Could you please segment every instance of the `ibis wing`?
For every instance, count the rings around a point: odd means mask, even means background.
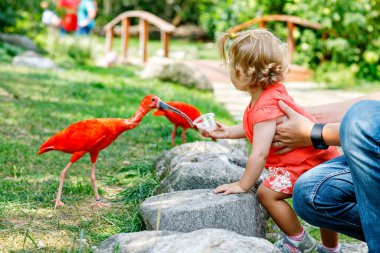
[[[154,116],[159,116],[166,115],[166,112],[162,110],[157,110],[154,112],[153,113]]]
[[[109,130],[107,126],[97,119],[88,120],[82,121],[75,123],[58,133],[46,142],[47,146],[54,146],[54,150],[59,150],[71,153],[81,151],[88,150],[92,148],[100,142],[109,134]]]

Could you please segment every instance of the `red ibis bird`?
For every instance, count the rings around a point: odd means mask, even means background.
[[[39,155],[53,150],[57,150],[67,153],[72,154],[70,161],[62,171],[60,177],[60,181],[57,196],[55,200],[55,207],[64,205],[61,199],[63,183],[67,172],[71,165],[80,159],[84,154],[89,153],[91,158],[91,172],[90,177],[94,190],[95,198],[96,202],[93,204],[99,207],[108,206],[101,202],[98,192],[95,176],[95,164],[97,160],[99,152],[107,147],[116,140],[121,133],[132,129],[138,126],[144,116],[151,110],[155,108],[162,110],[170,110],[186,118],[191,126],[192,122],[186,115],[169,105],[160,100],[157,96],[152,95],[148,95],[143,98],[139,107],[133,117],[128,119],[114,118],[103,118],[91,119],[77,122],[64,129],[53,136],[40,146]]]
[[[172,146],[175,146],[176,131],[178,127],[181,127],[183,130],[181,135],[183,143],[186,143],[186,130],[193,127],[193,125],[189,123],[189,121],[180,116],[174,112],[160,109],[158,109],[152,114],[155,116],[165,116],[168,120],[174,124],[174,127],[171,135],[172,139]],[[201,115],[198,109],[192,105],[181,102],[167,102],[167,104],[181,111],[185,114],[193,121]]]

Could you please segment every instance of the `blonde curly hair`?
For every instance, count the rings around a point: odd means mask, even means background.
[[[236,34],[226,33],[219,39],[218,44],[221,56],[224,62],[228,65],[232,82],[238,90],[250,92],[258,89],[259,88],[265,89],[274,84],[281,82],[284,78],[285,73],[288,71],[287,52],[287,47],[285,43],[283,43],[275,36],[270,32],[264,29],[257,29],[253,30],[249,30],[237,33]],[[226,54],[226,45],[231,39],[232,41],[231,45],[229,45],[228,58]]]

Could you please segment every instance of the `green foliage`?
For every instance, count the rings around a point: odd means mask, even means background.
[[[11,62],[13,57],[23,52],[24,50],[16,46],[6,43],[4,43],[0,42],[0,62],[9,63]]]
[[[125,0],[121,1],[109,0],[99,0],[97,2],[99,9],[99,13],[98,20],[100,24],[104,24],[109,21],[122,12],[130,10],[142,10],[150,12],[160,17],[169,22],[173,22],[175,19],[179,19],[179,22],[183,24],[186,23],[198,24],[200,16],[203,10],[203,5],[209,5],[213,4],[214,0]]]
[[[123,11],[139,9],[151,12],[170,22],[176,18],[180,18],[181,23],[190,23],[202,25],[208,31],[210,39],[231,27],[261,15],[276,14],[285,14],[298,16],[322,24],[322,31],[313,31],[300,27],[296,29],[297,45],[297,54],[294,61],[299,64],[316,68],[320,62],[327,61],[342,63],[349,67],[356,63],[359,67],[356,77],[374,80],[380,79],[380,74],[376,66],[379,61],[380,49],[379,29],[380,17],[379,13],[380,7],[380,2],[375,0],[361,0],[353,1],[337,0],[333,1],[321,0],[309,0],[305,1],[295,0],[282,1],[278,0],[251,0],[243,1],[229,0],[225,1],[211,0],[203,0],[199,1],[191,0],[162,0],[158,1],[150,0],[139,1],[135,0],[123,1],[101,0],[97,2],[99,11],[98,12],[97,23],[100,27]],[[26,1],[7,0],[0,2],[0,9],[5,10],[0,13],[0,31],[26,33],[34,37],[43,27],[40,22],[42,10],[39,6],[39,1],[34,0]],[[275,23],[269,23],[268,28],[284,39],[286,38],[286,29],[285,24]],[[327,40],[321,41],[322,33],[327,33]],[[29,7],[26,13],[25,6]]]
[[[323,0],[249,0],[245,1],[229,0],[224,1],[214,0],[125,0],[121,1],[111,0],[98,0],[97,30],[99,31],[103,25],[124,11],[141,9],[151,12],[170,22],[182,24],[189,23],[202,26],[208,33],[210,39],[214,39],[222,32],[233,26],[262,15],[277,14],[284,14],[298,16],[305,19],[320,23],[323,28],[319,31],[315,31],[302,27],[297,27],[294,32],[297,46],[294,58],[294,63],[317,70],[321,75],[322,71],[318,69],[321,63],[327,64],[331,63],[331,67],[339,66],[339,69],[346,68],[348,72],[353,68],[357,68],[353,76],[358,79],[365,79],[371,81],[380,80],[380,26],[380,1],[374,0],[358,0],[354,1],[338,0],[331,1]],[[0,32],[22,33],[36,39],[39,45],[44,44],[39,35],[46,28],[41,23],[41,14],[40,1],[34,0],[5,0],[0,2]],[[66,43],[62,45],[58,43],[56,47],[47,51],[55,53],[55,60],[64,63],[79,64],[87,63],[94,53],[81,45]],[[286,23],[270,22],[266,26],[285,41],[287,36]],[[54,1],[50,0],[51,9],[55,10]],[[322,41],[322,34],[326,34],[326,39]],[[0,48],[0,57],[5,53]],[[64,57],[57,60],[59,54]],[[57,10],[61,15],[64,10]],[[131,20],[134,24],[138,20]]]
[[[0,1],[0,10],[1,8],[0,17],[0,27],[2,27],[2,28],[11,26],[15,24],[18,17],[11,5],[6,1]]]
[[[262,15],[281,14],[294,15],[311,21],[321,23],[322,31],[311,31],[302,27],[297,27],[295,31],[296,47],[295,63],[317,69],[321,62],[332,62],[331,67],[339,67],[339,71],[343,69],[351,69],[353,65],[358,68],[353,75],[357,78],[364,78],[370,80],[380,80],[380,68],[378,67],[380,51],[380,26],[380,2],[375,0],[361,0],[353,1],[337,0],[333,1],[321,0],[309,0],[305,1],[295,0],[282,1],[278,0],[259,0],[237,1],[230,0],[226,1],[214,1],[214,5],[204,5],[202,14],[200,17],[201,25],[208,30],[210,35],[218,36],[218,33],[248,20]],[[268,28],[274,32],[285,41],[287,35],[286,24],[268,23]],[[326,40],[322,41],[322,32],[328,36]]]
[[[43,35],[39,35],[35,40],[46,49],[50,57],[57,63],[63,66],[69,67],[77,64],[82,65],[90,64],[94,62],[95,58],[101,54],[98,49],[98,45],[93,37],[89,36],[79,38],[74,35],[59,36],[57,31],[49,34],[49,36]],[[103,53],[103,50],[100,51]]]
[[[0,41],[0,49],[4,51],[4,53],[8,54],[9,56],[13,56],[12,57],[17,55],[23,52],[24,50],[16,46],[6,43],[1,43]]]
[[[348,68],[343,64],[338,64],[334,62],[327,62],[320,65],[320,66],[316,71],[314,76],[315,76],[316,81],[326,84],[328,88],[334,89],[338,89],[353,88],[358,85],[355,78],[355,74],[357,70],[354,65],[350,68]]]
[[[42,10],[40,7],[40,0],[2,0],[0,3],[0,32],[27,34],[28,36],[32,37],[44,28],[40,21],[41,19]]]

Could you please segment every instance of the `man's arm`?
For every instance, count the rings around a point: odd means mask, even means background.
[[[348,109],[355,103],[362,100],[380,100],[380,92],[376,92],[374,93],[368,94],[357,98],[348,100],[346,101],[322,105],[307,107],[304,109],[316,118],[318,122],[323,123],[340,123]]]
[[[293,110],[280,100],[279,105],[288,118],[284,123],[279,122],[276,128],[276,132],[272,144],[274,147],[283,148],[275,153],[279,154],[283,154],[300,147],[311,146],[312,144],[310,137],[311,130],[313,127],[314,123],[309,120],[305,117]],[[323,139],[326,144],[334,146],[340,145],[340,137],[339,133],[340,127],[340,123],[348,109],[355,103],[362,100],[380,100],[380,92],[370,94],[342,102],[306,108],[307,111],[317,118],[318,122],[323,123],[329,123],[324,126],[322,134]]]
[[[333,146],[340,146],[340,123],[331,123],[325,125],[322,132],[323,139],[325,143],[325,144]]]
[[[300,146],[298,145],[307,146],[313,145],[310,136],[311,130],[315,124],[307,118],[300,114],[295,111],[287,105],[282,101],[280,101],[279,105],[282,111],[286,114],[288,119],[284,122],[279,125],[277,125],[276,132],[273,142],[280,142],[286,145],[279,145],[295,148]],[[340,123],[329,123],[324,126],[322,134],[325,144],[335,146],[340,145],[339,134]]]

